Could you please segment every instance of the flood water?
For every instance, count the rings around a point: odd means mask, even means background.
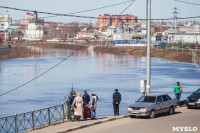
[[[28,84],[10,93],[0,97],[0,117],[12,115],[16,113],[22,113],[38,109],[46,108],[46,107],[60,104],[65,101],[65,96],[68,95],[73,84],[75,91],[82,94],[84,90],[87,90],[89,95],[93,93],[97,94],[99,98],[97,105],[97,116],[113,115],[112,96],[114,89],[118,89],[122,96],[122,100],[120,106],[120,114],[126,114],[126,108],[141,96],[140,87],[140,80],[146,79],[146,57],[140,57],[129,55],[123,55],[107,54],[99,52],[95,52],[91,49],[87,51],[80,51],[47,73]],[[43,51],[48,53],[39,57],[35,57],[19,59],[0,60],[0,95],[23,84],[39,75],[64,59],[71,54],[74,50],[54,49],[43,50],[39,48],[35,48],[35,50]],[[151,93],[166,93],[174,98],[173,88],[177,81],[180,82],[183,89],[181,99],[185,99],[195,90],[200,87],[200,70],[193,64],[169,61],[164,59],[152,58],[151,79]]]

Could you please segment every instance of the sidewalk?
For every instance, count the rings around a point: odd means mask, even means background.
[[[103,123],[115,120],[125,118],[129,116],[126,115],[123,115],[119,116],[109,116],[97,117],[96,120],[89,120],[89,119],[85,121],[81,120],[82,121],[73,121],[75,122],[68,121],[60,124],[54,125],[53,125],[40,129],[33,130],[28,132],[33,133],[64,133],[76,130],[87,127]]]

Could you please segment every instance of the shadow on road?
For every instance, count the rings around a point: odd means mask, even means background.
[[[109,118],[107,117],[99,117],[101,118],[97,118],[94,120],[99,120]],[[91,120],[89,117],[87,120]],[[86,120],[82,120],[80,121],[84,121]]]
[[[154,119],[159,118],[170,116],[172,116],[167,113],[163,113],[161,114],[157,114]],[[139,116],[134,118],[132,119],[149,119],[149,117],[143,117]],[[172,115],[176,115],[181,113],[183,112],[174,112],[175,113]]]

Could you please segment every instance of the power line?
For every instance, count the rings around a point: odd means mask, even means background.
[[[197,5],[199,6],[200,4],[193,3],[184,1],[178,0],[173,0],[175,1],[188,4]]]
[[[91,11],[102,9],[115,6],[123,4],[128,3],[134,0],[128,0],[130,1],[126,1],[119,3],[111,5],[101,7],[92,9],[84,10],[76,12],[68,13],[69,14],[74,14],[86,12]],[[40,17],[42,18],[46,18],[55,17],[57,16],[50,16],[46,17]]]
[[[133,3],[137,0],[134,0],[119,14],[122,15]],[[112,19],[111,23],[116,19],[118,18],[113,18],[115,19]],[[123,23],[124,23],[122,19],[120,19]],[[110,18],[109,17],[109,19],[110,19]],[[127,19],[126,18],[126,20],[127,20]]]
[[[84,45],[84,44],[80,46],[82,47],[80,47],[74,52],[66,58],[61,61],[55,65],[44,72],[34,78],[27,82],[17,87],[2,94],[0,94],[0,96],[6,95],[7,94],[20,88],[33,81],[45,74],[48,73],[48,72],[56,67],[69,58],[81,49],[82,49]],[[127,10],[132,4],[135,0],[133,0],[133,2],[124,10],[123,10],[121,14]]]
[[[122,15],[133,3],[137,0],[132,0],[132,3],[129,4],[128,7],[127,7],[119,14]]]
[[[48,12],[44,12],[38,11],[38,13],[44,14],[48,14],[52,15],[61,16],[71,17],[84,18],[99,19],[110,19],[108,18],[102,18],[87,16],[82,16],[76,15],[64,14],[54,13]],[[33,10],[23,9],[16,8],[10,7],[0,6],[0,8],[10,9],[20,11],[24,11],[35,12]],[[164,20],[162,21],[167,20],[173,20],[173,18],[161,18],[157,19],[149,19],[152,20],[162,20],[160,21]],[[178,19],[189,19],[196,18],[200,18],[200,16],[193,16],[195,17],[191,17],[177,18]],[[120,19],[123,20],[135,20],[133,19]],[[136,19],[139,20],[149,20],[147,19]]]
[[[19,86],[4,93],[0,94],[0,96],[6,95],[7,94],[20,88],[35,80],[43,75],[47,73],[51,70],[58,66],[59,65],[63,62],[68,59],[80,50],[82,49],[85,44],[82,44],[79,48],[67,57],[58,63],[47,70],[34,78],[23,84]]]

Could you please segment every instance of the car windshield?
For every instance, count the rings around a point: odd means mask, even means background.
[[[196,94],[200,95],[200,89],[196,91],[195,94]]]
[[[152,96],[142,96],[142,98],[141,96],[137,102],[144,102],[151,103],[155,103],[156,99],[156,97]]]

